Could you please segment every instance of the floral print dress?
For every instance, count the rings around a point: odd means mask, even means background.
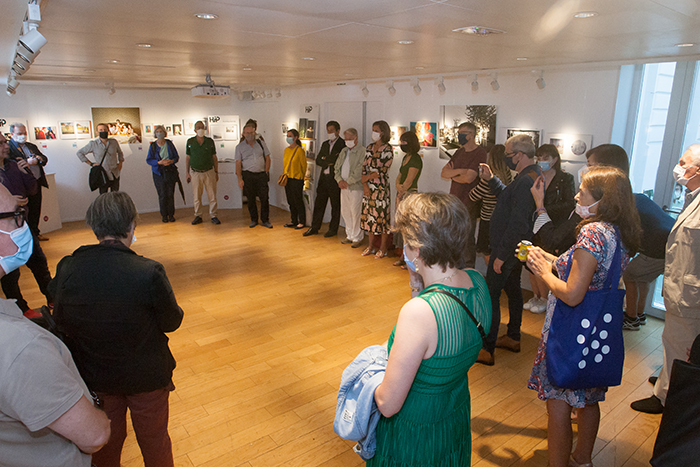
[[[554,399],[564,400],[567,404],[573,407],[581,408],[604,400],[608,387],[598,387],[572,390],[554,386],[548,378],[546,360],[547,343],[552,316],[554,312],[557,298],[550,292],[547,307],[547,312],[537,353],[532,371],[528,383],[528,388],[537,391],[540,400]],[[588,290],[598,290],[603,288],[615,253],[618,237],[612,224],[603,222],[592,222],[582,227],[575,244],[555,261],[554,265],[560,278],[565,274],[569,259],[577,248],[583,249],[593,255],[597,261],[596,269]],[[626,248],[622,245],[621,257],[622,265],[621,275],[627,266],[630,259]]]
[[[390,182],[388,173],[393,161],[393,148],[388,143],[377,153],[374,149],[382,144],[374,142],[367,147],[362,169],[362,176],[367,175],[373,172],[378,172],[379,177],[368,181],[369,194],[364,194],[362,203],[361,224],[362,230],[376,235],[390,233],[390,211],[391,203]]]

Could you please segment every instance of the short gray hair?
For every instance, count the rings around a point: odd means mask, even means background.
[[[534,143],[532,139],[529,135],[523,134],[519,134],[511,137],[507,139],[506,144],[511,143],[511,150],[514,152],[521,152],[525,154],[528,158],[533,159],[536,153],[536,149]]]
[[[19,128],[22,127],[26,129],[26,125],[20,122],[15,122],[10,125],[10,133],[14,133],[15,128]]]
[[[692,162],[694,166],[700,166],[700,144],[691,144],[693,145],[689,146],[686,152],[690,152],[692,155]]]
[[[358,133],[356,129],[351,127],[351,128],[346,129],[345,132],[349,133],[354,136],[358,136]]]
[[[86,214],[86,222],[92,229],[98,240],[107,237],[127,238],[133,224],[134,227],[138,219],[138,212],[130,196],[124,192],[110,192],[99,195],[89,207]]]

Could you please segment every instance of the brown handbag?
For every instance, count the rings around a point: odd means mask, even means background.
[[[280,176],[278,180],[278,184],[284,188],[287,184],[288,178],[287,173],[289,170],[291,166],[291,164],[298,147],[296,147],[290,159],[287,168],[284,173]]]

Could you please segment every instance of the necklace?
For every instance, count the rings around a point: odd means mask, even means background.
[[[456,276],[459,271],[457,268],[452,274],[443,278],[433,281],[433,283],[442,282],[444,283],[445,282],[451,279],[455,276]]]

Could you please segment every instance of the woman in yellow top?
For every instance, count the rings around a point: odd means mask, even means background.
[[[285,186],[285,192],[291,215],[291,222],[284,225],[284,227],[299,229],[305,228],[306,218],[306,210],[303,198],[303,191],[304,179],[307,168],[307,164],[305,151],[299,140],[299,132],[295,129],[289,129],[286,140],[289,146],[285,148],[283,162],[284,172],[287,176],[287,182]]]

